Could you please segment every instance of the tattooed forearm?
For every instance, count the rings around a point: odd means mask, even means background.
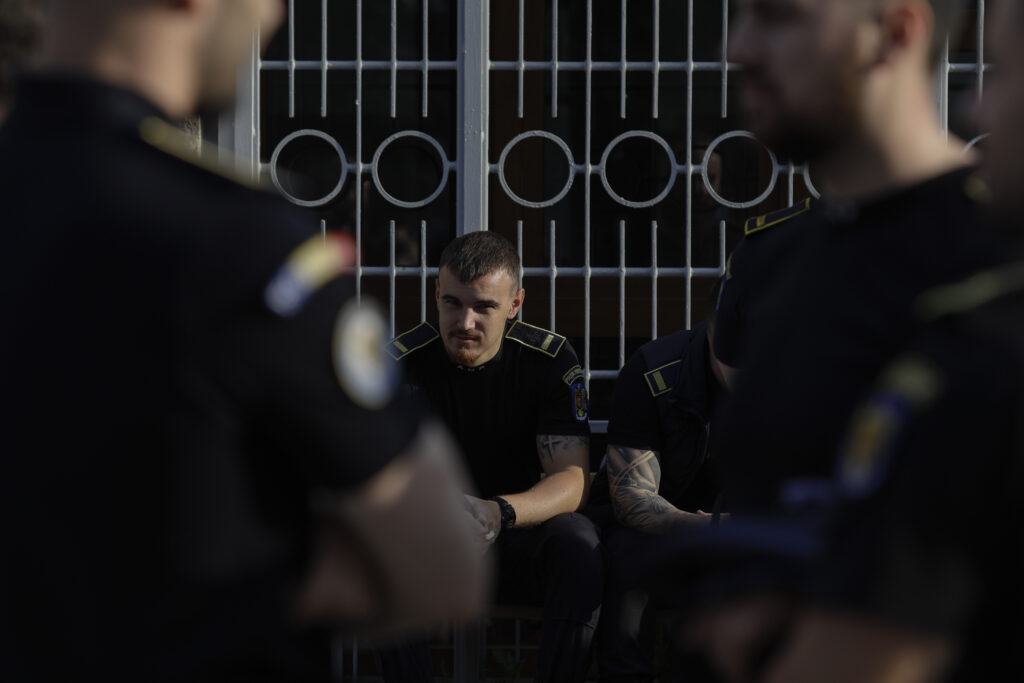
[[[689,515],[679,510],[658,494],[661,475],[660,466],[656,452],[609,445],[607,450],[606,459],[610,491],[615,517],[624,525],[650,533],[660,533],[683,522]]]
[[[556,456],[565,452],[576,450],[581,448],[585,451],[589,451],[589,438],[584,436],[552,435],[540,435],[536,437],[537,449],[542,461],[552,462]]]

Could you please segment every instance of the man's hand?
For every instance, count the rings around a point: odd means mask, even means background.
[[[500,507],[497,502],[482,499],[467,495],[466,499],[472,508],[472,514],[481,526],[481,540],[485,547],[494,543],[502,529]]]

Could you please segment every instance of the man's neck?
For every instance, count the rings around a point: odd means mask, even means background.
[[[973,152],[964,152],[965,143],[943,131],[928,95],[929,91],[925,90],[914,96],[903,96],[881,105],[869,115],[869,122],[862,133],[847,140],[829,154],[813,163],[810,171],[823,195],[831,199],[845,201],[860,201],[912,186],[975,162],[977,158]]]

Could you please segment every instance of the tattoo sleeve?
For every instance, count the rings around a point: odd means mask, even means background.
[[[660,466],[656,452],[608,445],[606,461],[610,492],[614,513],[620,523],[638,530],[653,533],[660,533],[679,523],[680,511],[658,494],[661,476]]]

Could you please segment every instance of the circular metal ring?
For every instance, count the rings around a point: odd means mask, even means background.
[[[600,178],[607,193],[618,203],[633,208],[645,208],[653,206],[660,202],[667,196],[674,186],[677,177],[676,166],[676,158],[670,146],[663,138],[652,132],[641,130],[633,130],[621,134],[611,141],[604,151],[600,163]],[[649,200],[641,202],[636,202],[628,200],[614,192],[611,188],[606,176],[606,162],[612,150],[623,140],[638,137],[653,140],[663,148],[669,159],[672,171],[668,182],[660,194]]]
[[[396,133],[390,136],[380,144],[374,154],[372,161],[372,179],[377,190],[387,201],[397,206],[405,208],[422,208],[437,198],[445,188],[448,179],[450,164],[441,145],[432,137],[420,131],[408,130]],[[408,137],[427,141],[437,153],[442,165],[442,177],[437,187],[432,194],[422,200],[409,202],[398,199],[389,193],[383,188],[379,175],[379,161],[385,149],[396,140]]]
[[[802,174],[805,184],[814,199],[820,199],[821,195],[819,190],[815,186],[810,177],[809,166],[804,163]]]
[[[531,130],[518,135],[508,142],[499,157],[498,168],[498,179],[503,189],[512,200],[521,205],[532,208],[543,208],[557,204],[571,189],[575,176],[574,168],[575,164],[571,151],[566,143],[556,135],[542,130]],[[569,165],[568,179],[560,192],[551,199],[539,202],[533,202],[520,197],[509,187],[505,175],[505,165],[509,151],[522,140],[532,137],[538,137],[552,141],[560,148],[565,155]]]
[[[963,152],[965,154],[975,147],[983,140],[990,137],[990,133],[984,133],[977,136],[968,142],[965,146]]]
[[[772,162],[773,171],[771,181],[767,189],[759,196],[748,202],[732,202],[720,196],[711,186],[707,177],[707,164],[710,157],[714,152],[718,145],[726,140],[734,138],[744,138],[753,140],[761,144],[753,133],[743,130],[737,130],[722,134],[711,142],[706,149],[702,161],[702,169],[701,174],[708,193],[719,203],[729,208],[738,209],[744,209],[756,206],[769,197],[774,190],[778,179],[778,162],[773,152],[765,146],[764,148],[768,153]]]
[[[337,197],[344,185],[349,171],[349,165],[343,149],[333,137],[322,131],[314,129],[303,129],[294,132],[282,139],[275,148],[270,161],[270,167],[271,179],[275,187],[292,203],[305,207],[316,207],[325,205]],[[300,137],[314,137],[324,140],[330,144],[337,154],[341,162],[341,175],[336,185],[330,193],[316,200],[305,200],[295,197],[285,190],[280,181],[277,169],[280,154],[289,143]]]

